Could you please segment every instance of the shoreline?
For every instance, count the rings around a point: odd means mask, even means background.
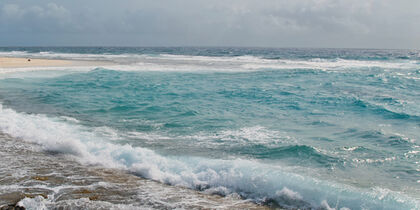
[[[0,196],[0,209],[17,209],[27,202],[34,203],[48,207],[81,207],[89,209],[100,208],[200,208],[209,209],[213,208],[224,209],[271,209],[266,205],[257,204],[239,197],[223,196],[215,194],[209,194],[179,186],[173,186],[142,178],[120,169],[104,168],[97,165],[83,165],[64,155],[45,152],[34,149],[37,145],[25,142],[0,132],[0,142],[3,146],[0,153],[7,161],[0,163],[5,169],[4,175],[0,180],[1,189]],[[151,197],[158,200],[150,201]],[[20,169],[23,173],[17,173]]]
[[[0,132],[0,141],[7,149],[1,149],[0,154],[10,160],[3,163],[7,169],[6,175],[1,177],[0,184],[9,189],[0,193],[0,209],[12,209],[21,208],[25,202],[33,202],[51,207],[63,205],[73,206],[72,202],[81,202],[84,207],[91,208],[106,205],[102,207],[143,207],[139,204],[145,203],[148,197],[152,197],[163,190],[162,199],[150,205],[166,208],[165,202],[170,206],[194,208],[198,208],[243,209],[270,209],[269,205],[256,203],[240,197],[222,196],[215,194],[208,194],[204,192],[179,186],[173,186],[142,178],[123,170],[93,166],[88,166],[78,163],[72,159],[60,154],[53,154],[43,151],[33,151],[29,149],[33,144],[24,142]],[[66,67],[101,66],[116,65],[109,61],[94,61],[55,59],[29,58],[13,57],[0,57],[0,73],[6,73],[10,70],[45,67]],[[9,164],[17,159],[24,160],[28,157],[32,160],[20,166],[28,173],[18,178],[14,178],[17,168],[13,165],[19,165],[19,163]],[[23,147],[17,149],[11,149],[16,144]],[[67,177],[85,177],[81,179],[75,180]],[[51,164],[59,167],[49,168]],[[56,193],[56,188],[63,188]],[[63,165],[72,170],[62,168]],[[14,184],[20,188],[13,188]],[[138,197],[127,199],[131,196]]]
[[[220,199],[244,199],[269,208],[361,208],[418,209],[420,189],[416,187],[419,182],[415,174],[418,151],[416,123],[418,99],[411,93],[417,78],[418,65],[414,59],[401,60],[394,54],[381,60],[369,60],[374,54],[355,54],[355,59],[338,58],[332,53],[301,58],[293,52],[285,52],[285,58],[264,59],[250,49],[244,57],[217,56],[219,51],[207,51],[197,55],[179,49],[180,55],[162,54],[156,55],[156,51],[139,51],[140,55],[122,51],[111,51],[96,53],[95,49],[77,50],[62,50],[55,55],[53,51],[40,54],[16,51],[0,57],[18,57],[22,63],[27,55],[48,62],[51,67],[22,67],[0,68],[0,131],[11,135],[10,150],[0,150],[2,168],[9,170],[0,189],[17,189],[18,193],[5,196],[25,196],[28,202],[38,202],[57,207],[68,202],[83,202],[88,206],[106,202],[110,205],[131,205],[155,200],[153,206],[172,206],[202,202],[197,192],[229,196],[213,198],[218,204]],[[128,176],[135,181],[120,183],[119,179]],[[35,149],[18,150],[28,144]],[[113,64],[101,65],[94,61],[105,61]],[[174,196],[181,190],[185,190],[181,197]],[[56,60],[65,61],[57,68]],[[261,56],[271,56],[271,52],[264,52]],[[177,199],[173,203],[161,204],[173,199]],[[204,206],[215,205],[206,201]],[[343,117],[351,121],[343,123]],[[166,50],[177,53],[176,49]]]
[[[80,66],[87,66],[106,65],[110,65],[115,64],[115,63],[108,61],[94,61],[76,60],[54,59],[31,58],[13,57],[0,57],[0,69],[20,68],[35,67],[57,67]]]

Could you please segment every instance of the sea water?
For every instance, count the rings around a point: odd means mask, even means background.
[[[258,204],[284,208],[389,209],[420,209],[420,51],[410,50],[306,49],[228,48],[70,48],[50,48],[0,48],[0,56],[105,61],[111,61],[110,65],[90,67],[58,67],[2,69],[0,76],[0,132],[13,138],[13,145],[33,144],[41,152],[56,155],[57,161],[71,160],[77,163],[68,167],[87,168],[95,166],[123,171],[143,178],[172,186],[225,196],[235,195]],[[19,183],[2,184],[2,189],[19,188]],[[39,202],[28,199],[26,206],[39,206]],[[54,206],[54,195],[46,199]],[[9,167],[7,162],[2,160],[3,167]],[[126,201],[132,205],[136,206],[136,201]]]

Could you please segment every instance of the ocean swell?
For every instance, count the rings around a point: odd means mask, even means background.
[[[127,145],[120,145],[114,144],[88,127],[81,126],[75,121],[69,123],[62,118],[54,118],[43,115],[20,113],[0,105],[0,131],[29,142],[37,143],[46,151],[58,152],[87,165],[92,164],[112,168],[127,170],[142,177],[173,185],[191,188],[211,193],[226,195],[236,193],[245,198],[260,203],[273,202],[283,207],[298,208],[336,207],[384,209],[419,209],[420,203],[414,199],[392,191],[379,188],[369,189],[357,188],[341,184],[316,179],[293,173],[285,168],[264,164],[254,160],[232,159],[212,159],[190,156],[163,156],[149,149]]]

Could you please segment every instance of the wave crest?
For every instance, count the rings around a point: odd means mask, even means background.
[[[299,208],[306,208],[319,207],[324,199],[330,204],[340,201],[339,205],[354,208],[362,206],[369,208],[418,208],[420,204],[415,200],[405,196],[390,192],[380,198],[373,192],[344,185],[322,181],[288,172],[284,168],[264,164],[249,160],[236,159],[232,160],[222,160],[185,156],[176,156],[166,157],[148,149],[126,145],[118,145],[107,142],[100,138],[92,131],[85,127],[74,124],[67,124],[60,118],[49,118],[43,115],[33,115],[16,112],[0,105],[0,128],[2,132],[40,145],[46,150],[54,151],[70,155],[84,164],[99,164],[103,166],[128,170],[143,177],[169,184],[203,190],[213,189],[214,191],[224,195],[232,193],[236,193],[246,198],[252,199],[256,202],[263,202],[271,198],[284,207],[292,206]]]

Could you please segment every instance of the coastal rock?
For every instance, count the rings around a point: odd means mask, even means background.
[[[8,193],[2,194],[0,196],[0,210],[22,210],[26,208],[18,206],[17,207],[17,203],[24,198],[25,198],[25,195],[23,193],[17,192],[12,192]]]

